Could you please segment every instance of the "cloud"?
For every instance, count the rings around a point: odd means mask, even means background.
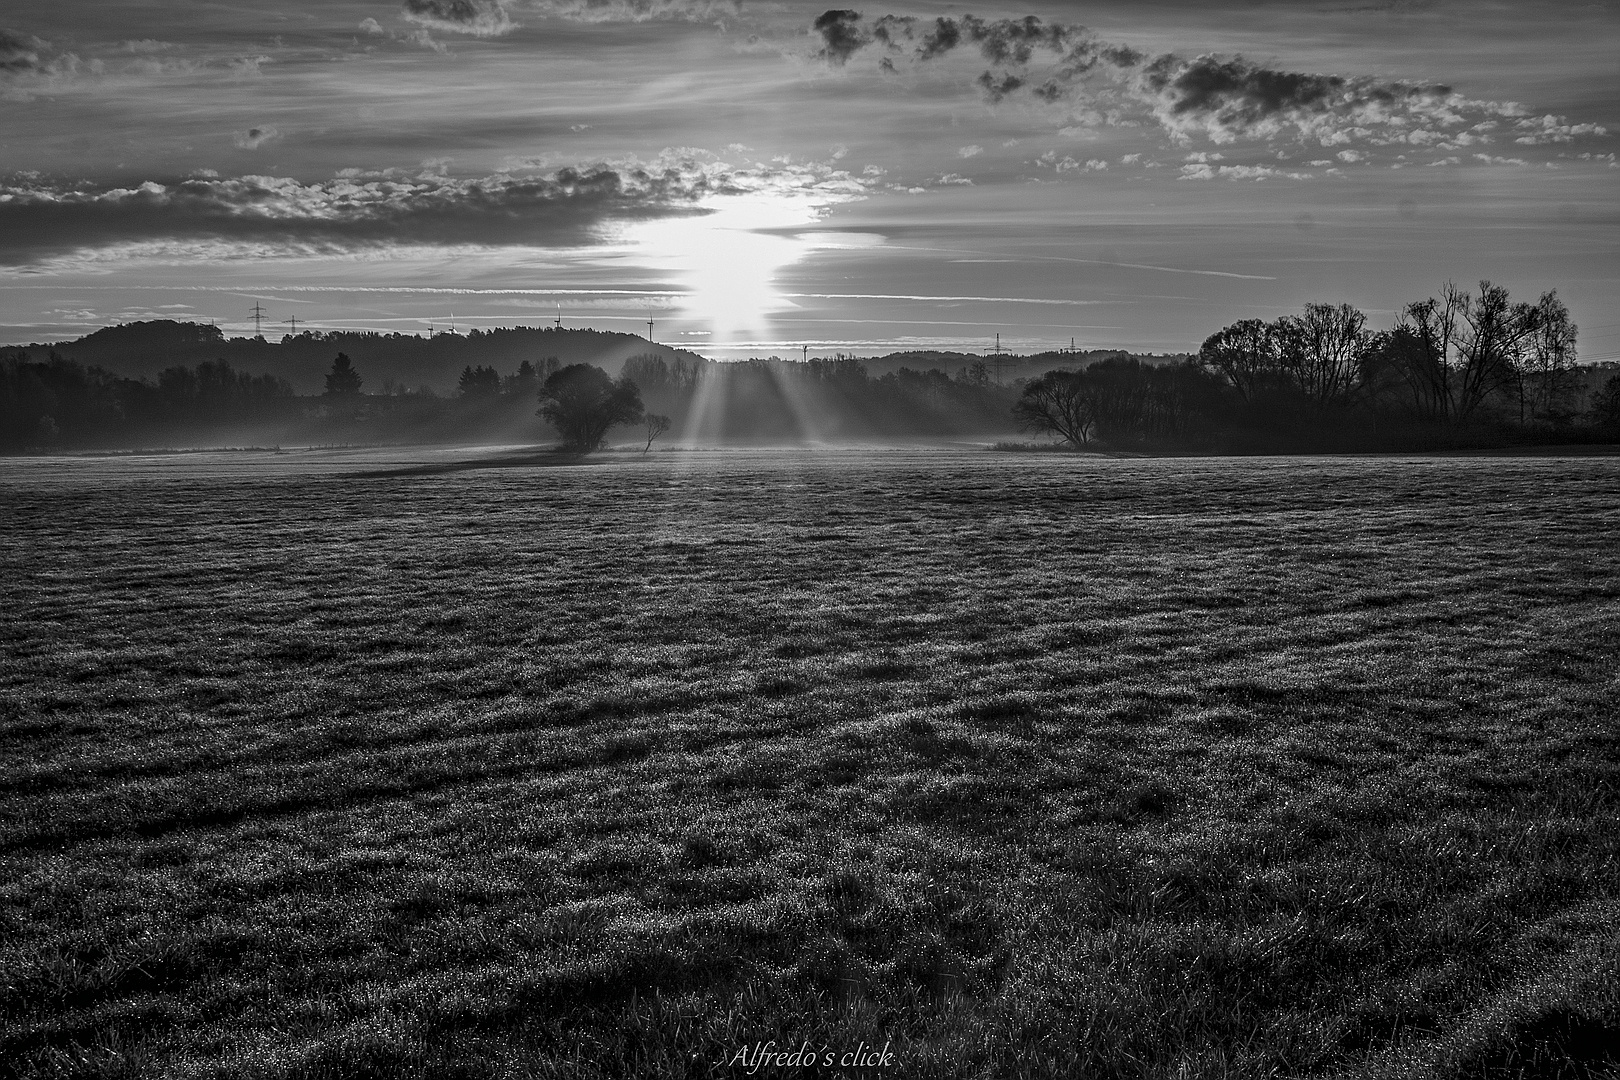
[[[580,22],[599,23],[665,20],[703,21],[740,13],[743,8],[743,0],[532,0],[530,7],[542,15]]]
[[[1518,121],[1515,128],[1525,133],[1515,138],[1515,143],[1529,145],[1572,142],[1576,137],[1589,136],[1603,136],[1608,134],[1607,129],[1595,123],[1571,124],[1565,118],[1549,114],[1541,117],[1524,118]]]
[[[1059,63],[1061,69],[1034,93],[1050,100],[1062,96],[1064,83],[1105,61],[1123,67],[1135,66],[1144,57],[1133,49],[1101,42],[1083,26],[1058,22],[1047,23],[1036,17],[984,19],[968,14],[958,17],[939,17],[927,23],[911,17],[885,15],[867,24],[860,13],[850,9],[830,9],[816,19],[812,27],[824,42],[818,57],[840,66],[856,53],[869,45],[880,44],[886,54],[879,63],[887,70],[895,70],[894,57],[905,54],[911,63],[924,63],[944,58],[963,47],[974,47],[982,58],[1001,70],[991,76],[999,82],[1013,76],[1022,85],[1027,79],[1004,69],[1024,69],[1043,53]]]
[[[1309,180],[1314,178],[1312,174],[1278,169],[1267,165],[1248,165],[1216,166],[1206,163],[1182,165],[1180,180],[1209,180],[1218,179],[1259,181],[1276,178],[1299,180]]]
[[[132,245],[206,247],[218,258],[241,252],[343,253],[393,246],[581,246],[599,242],[606,222],[707,212],[704,203],[714,197],[762,193],[809,199],[823,205],[862,197],[872,182],[818,163],[737,168],[718,161],[665,157],[654,162],[561,169],[542,176],[498,175],[476,179],[390,173],[345,176],[318,183],[255,175],[221,179],[197,178],[127,187],[51,183],[27,178],[0,184],[0,265],[34,268],[69,254],[114,250]]]
[[[1330,144],[1342,123],[1367,125],[1386,123],[1397,117],[1440,114],[1457,100],[1448,86],[1283,71],[1255,65],[1240,57],[1200,56],[1190,62],[1170,53],[1155,58],[1141,72],[1140,84],[1162,126],[1176,136],[1202,134],[1219,144],[1241,138],[1270,138],[1290,127]]]
[[[987,99],[993,103],[999,102],[1025,84],[1025,79],[1011,73],[1002,73],[998,75],[990,71],[986,71],[975,81],[983,90]]]
[[[1204,54],[1190,59],[1169,52],[1151,58],[1128,45],[1105,41],[1080,24],[1044,22],[1037,17],[985,19],[970,15],[923,20],[885,15],[870,21],[853,9],[830,9],[814,21],[821,45],[817,57],[835,66],[847,66],[863,48],[880,51],[879,65],[884,71],[949,63],[969,52],[991,63],[970,79],[990,104],[1024,93],[1038,102],[1067,103],[1071,128],[1081,116],[1090,127],[1156,125],[1182,146],[1199,136],[1217,144],[1287,140],[1329,147],[1408,145],[1434,145],[1447,149],[1491,142],[1491,132],[1508,123],[1521,144],[1565,142],[1608,133],[1599,124],[1574,124],[1560,116],[1530,117],[1516,103],[1469,100],[1443,83],[1292,70],[1255,63],[1235,55]]]
[[[45,62],[42,57],[50,47],[49,43],[33,36],[0,28],[0,72],[14,73],[40,71]]]
[[[0,100],[30,100],[35,92],[46,92],[60,88],[66,82],[83,73],[99,73],[102,66],[100,61],[85,63],[75,54],[55,49],[50,42],[24,33],[0,28]]]
[[[860,24],[862,17],[859,12],[849,9],[831,9],[816,18],[811,28],[821,37],[823,44],[817,56],[837,66],[845,64],[854,53],[872,42],[873,38]]]
[[[407,20],[429,29],[482,37],[502,36],[515,28],[501,0],[404,0],[400,15]]]
[[[969,14],[956,19],[945,17],[937,18],[932,29],[923,39],[918,51],[918,58],[925,60],[945,55],[964,42],[977,45],[984,58],[994,64],[1028,64],[1037,49],[1061,52],[1074,34],[1084,33],[1083,28],[1071,27],[1059,23],[1047,24],[1034,16],[1017,19],[983,20]]]
[[[254,127],[242,132],[235,133],[234,140],[236,147],[244,149],[256,149],[262,145],[279,137],[280,133],[274,126]]]

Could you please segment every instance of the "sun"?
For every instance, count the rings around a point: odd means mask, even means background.
[[[704,215],[636,223],[623,233],[632,257],[653,269],[669,272],[683,289],[684,315],[707,326],[715,343],[745,340],[765,335],[770,313],[795,306],[776,287],[779,273],[820,246],[812,237],[781,231],[810,226],[820,219],[827,205],[824,200],[780,193],[754,193],[716,197],[703,203]]]

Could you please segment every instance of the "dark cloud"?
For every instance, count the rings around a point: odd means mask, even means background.
[[[404,0],[402,14],[405,19],[431,29],[483,37],[498,36],[509,32],[514,26],[503,4],[496,0]]]
[[[1281,111],[1297,109],[1316,110],[1325,109],[1347,84],[1341,77],[1278,71],[1257,67],[1237,58],[1225,60],[1209,55],[1188,63],[1169,53],[1154,60],[1142,73],[1145,86],[1157,93],[1168,93],[1172,114],[1181,115],[1191,112],[1224,112],[1237,121],[1253,121]]]
[[[823,45],[817,56],[834,64],[842,65],[857,51],[874,40],[872,35],[860,25],[862,17],[859,12],[849,9],[831,9],[817,17],[812,28],[822,37]]]
[[[925,36],[917,54],[920,59],[926,60],[949,53],[960,44],[961,38],[960,24],[956,20],[947,18],[938,18],[933,30]]]
[[[0,27],[0,72],[15,73],[38,71],[42,69],[42,55],[49,47],[49,43],[35,37],[6,29]]]
[[[902,41],[910,40],[913,36],[916,19],[904,16],[884,15],[874,22],[871,29],[872,39],[883,44],[889,51],[898,52],[902,50]]]
[[[544,177],[497,176],[469,181],[439,177],[344,179],[306,185],[290,179],[255,176],[221,179],[187,179],[167,184],[148,182],[134,188],[54,185],[31,180],[0,185],[0,264],[16,266],[75,251],[138,242],[218,240],[350,249],[395,243],[580,245],[594,241],[594,228],[607,219],[688,213],[702,196],[740,189],[712,169],[673,166],[660,169],[624,168],[563,169]]]
[[[279,137],[279,131],[273,126],[252,127],[245,131],[236,133],[233,138],[236,146],[243,149],[256,149],[266,143]]]
[[[1086,28],[1060,23],[1045,23],[1035,15],[1017,19],[986,20],[969,14],[958,17],[939,17],[920,31],[915,18],[886,15],[865,26],[861,14],[851,9],[830,9],[816,19],[813,28],[823,37],[822,57],[841,64],[866,45],[879,42],[892,51],[901,51],[904,43],[916,43],[914,58],[922,62],[945,56],[964,44],[976,45],[983,57],[994,65],[1028,65],[1039,49],[1062,54],[1073,41],[1090,36]]]
[[[1038,48],[1061,53],[1072,36],[1086,34],[1085,28],[1044,23],[1035,15],[1017,19],[983,20],[969,14],[957,19],[937,18],[934,30],[924,39],[918,51],[919,59],[928,59],[946,54],[964,41],[978,45],[984,58],[994,64],[1027,65]]]
[[[1155,58],[1141,73],[1141,87],[1154,99],[1158,116],[1167,128],[1180,133],[1199,128],[1219,142],[1242,136],[1271,134],[1286,124],[1313,131],[1336,121],[1367,124],[1385,123],[1393,116],[1442,110],[1453,92],[1449,86],[1283,71],[1255,65],[1239,57],[1200,56],[1190,62],[1170,53]]]
[[[998,102],[1024,85],[1024,79],[1010,73],[997,74],[986,70],[976,81],[992,103]]]
[[[1284,135],[1332,147],[1356,140],[1432,144],[1454,139],[1459,146],[1484,140],[1492,121],[1505,120],[1530,128],[1516,105],[1464,100],[1445,85],[1292,71],[1255,64],[1237,56],[1203,55],[1190,60],[1171,53],[1151,58],[1130,46],[1104,41],[1082,25],[1043,21],[1037,17],[986,19],[969,14],[924,21],[888,16],[869,22],[853,9],[833,9],[816,19],[815,28],[824,43],[819,56],[840,66],[865,47],[879,42],[885,52],[878,62],[883,71],[896,71],[902,53],[914,64],[934,64],[966,48],[974,50],[991,65],[973,81],[992,104],[1020,92],[1049,103],[1074,101],[1098,123],[1121,124],[1157,123],[1180,143],[1197,134],[1219,143],[1241,138],[1268,139]],[[1596,124],[1579,128],[1553,116],[1546,139],[1596,132]],[[1460,131],[1467,124],[1483,124],[1470,133]],[[1525,142],[1544,137],[1533,133],[1520,136]]]
[[[201,177],[129,187],[55,184],[24,176],[0,184],[0,266],[38,266],[54,257],[143,243],[268,245],[319,253],[353,251],[397,245],[580,246],[598,242],[605,222],[706,212],[697,204],[711,196],[776,191],[839,201],[865,193],[866,183],[828,166],[815,164],[732,167],[716,161],[664,156],[656,164],[567,168],[542,176],[497,175],[478,179],[380,174],[345,176],[315,184],[267,176]]]

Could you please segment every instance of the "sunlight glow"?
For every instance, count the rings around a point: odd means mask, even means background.
[[[745,195],[719,196],[704,202],[705,215],[643,222],[628,226],[623,235],[632,259],[655,270],[671,273],[685,293],[681,298],[685,316],[707,327],[715,344],[762,336],[767,332],[769,314],[797,306],[779,290],[776,279],[780,272],[816,250],[850,245],[849,237],[834,238],[780,231],[810,226],[820,220],[831,202],[824,196],[774,192],[758,192]],[[855,243],[870,243],[864,236]]]

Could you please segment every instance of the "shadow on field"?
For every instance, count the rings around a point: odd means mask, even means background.
[[[492,468],[597,465],[606,463],[607,459],[590,457],[553,449],[530,449],[507,453],[456,462],[412,465],[386,469],[365,471],[356,475],[370,477],[403,477],[437,475]]]

